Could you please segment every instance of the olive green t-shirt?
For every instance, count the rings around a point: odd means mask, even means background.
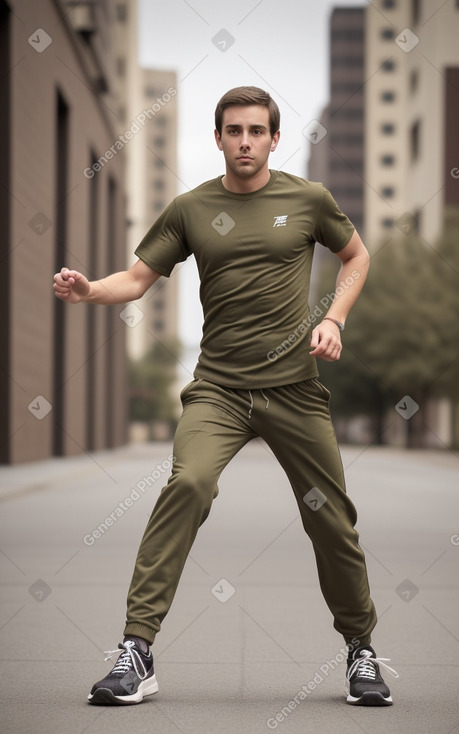
[[[312,327],[309,317],[308,296],[313,252],[316,241],[338,253],[350,240],[355,228],[338,207],[332,196],[323,186],[283,172],[271,170],[269,182],[259,190],[244,194],[230,192],[222,185],[221,176],[175,198],[153,225],[136,250],[136,255],[161,275],[169,276],[175,265],[193,254],[196,260],[200,278],[200,295],[204,316],[201,351],[194,375],[226,387],[252,389],[276,386],[298,382],[318,375],[315,358],[308,356]]]

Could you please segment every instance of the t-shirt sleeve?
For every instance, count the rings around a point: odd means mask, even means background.
[[[313,233],[315,240],[335,253],[343,249],[348,243],[354,232],[355,228],[348,218],[339,208],[336,202],[330,192],[324,188],[323,195]]]
[[[182,229],[175,199],[164,211],[155,222],[135,250],[135,255],[153,269],[164,276],[169,277],[175,265],[179,262],[186,260],[190,253],[187,246],[185,236]]]

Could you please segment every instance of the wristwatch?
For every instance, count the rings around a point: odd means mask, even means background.
[[[346,326],[342,323],[330,317],[327,316],[322,319],[324,320],[329,320],[336,324],[341,332],[343,332],[345,327]]]

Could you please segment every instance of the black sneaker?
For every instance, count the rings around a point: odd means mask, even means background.
[[[144,696],[151,695],[158,691],[158,686],[154,672],[153,657],[151,650],[148,655],[143,653],[133,640],[128,640],[124,643],[119,643],[118,648],[123,650],[111,672],[103,679],[97,682],[91,690],[88,699],[91,704],[120,705],[126,705],[140,703]],[[109,660],[118,650],[106,652],[105,661]]]
[[[347,702],[352,705],[377,706],[387,706],[393,704],[391,694],[380,673],[379,665],[381,665],[397,678],[399,674],[385,663],[390,659],[377,658],[374,648],[368,646],[357,648],[347,660],[347,671],[346,675],[347,691]]]

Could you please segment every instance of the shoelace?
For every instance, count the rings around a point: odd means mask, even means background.
[[[110,651],[104,651],[105,661],[110,660],[120,649],[124,648],[124,652],[120,656],[111,672],[112,674],[117,673],[126,673],[133,667],[138,676],[142,681],[147,675],[147,671],[140,656],[137,651],[133,649],[134,643],[128,641],[126,644],[122,643],[117,649]],[[141,667],[141,671],[139,670],[138,663]]]
[[[376,679],[376,670],[374,663],[378,664],[385,668],[394,678],[398,678],[399,674],[392,668],[385,663],[391,659],[383,658],[373,657],[371,651],[366,650],[362,652],[361,657],[354,660],[347,673],[347,678],[350,680],[353,674],[358,670],[358,676],[372,680]]]

